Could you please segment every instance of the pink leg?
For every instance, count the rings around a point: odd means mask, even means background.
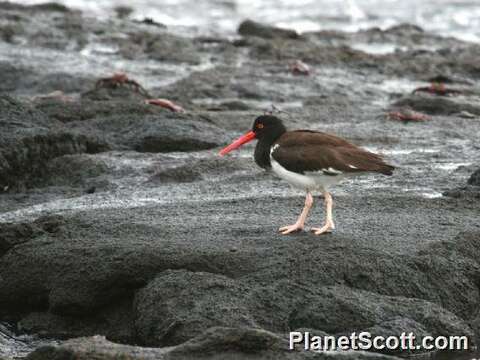
[[[326,211],[326,221],[324,226],[320,228],[312,228],[312,230],[315,234],[316,235],[320,235],[326,233],[332,232],[333,229],[334,231],[335,226],[333,220],[332,207],[333,209],[333,200],[331,194],[326,191],[324,192]]]
[[[307,192],[305,200],[305,205],[300,215],[295,224],[287,226],[281,227],[278,231],[285,235],[293,232],[298,231],[303,229],[305,224],[305,221],[311,208],[313,204],[313,198],[310,192]]]

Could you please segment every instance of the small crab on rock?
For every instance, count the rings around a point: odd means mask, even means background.
[[[121,86],[126,86],[130,87],[135,91],[147,97],[150,97],[146,89],[135,80],[129,78],[126,73],[120,72],[112,74],[112,76],[99,79],[96,83],[95,86],[96,89],[103,88],[117,88]]]
[[[418,122],[427,121],[431,120],[431,117],[425,114],[418,112],[415,111],[409,108],[399,108],[401,109],[397,109],[387,112],[385,116],[389,119],[405,122]]]
[[[435,95],[441,96],[458,95],[462,93],[463,92],[457,89],[447,88],[445,84],[446,83],[432,82],[430,86],[416,88],[412,93],[414,94],[418,92],[424,92]]]
[[[299,75],[308,76],[311,74],[311,70],[309,66],[307,64],[300,60],[296,60],[288,64],[289,71],[294,75]]]

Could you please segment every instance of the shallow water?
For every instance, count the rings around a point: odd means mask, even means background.
[[[300,32],[333,29],[352,31],[376,26],[384,28],[407,22],[416,24],[428,30],[439,34],[453,36],[467,41],[480,42],[480,2],[476,0],[297,0],[266,0],[260,1],[244,0],[169,0],[160,2],[153,0],[138,0],[134,2],[123,0],[118,1],[108,0],[103,1],[89,0],[56,0],[73,8],[78,8],[92,15],[106,17],[114,13],[113,8],[122,5],[131,7],[135,11],[130,15],[135,18],[149,17],[179,31],[188,33],[234,35],[239,23],[247,18],[284,27],[293,28]],[[27,4],[47,2],[49,0],[17,0],[16,2]]]

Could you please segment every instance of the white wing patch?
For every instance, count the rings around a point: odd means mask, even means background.
[[[354,169],[358,169],[356,166],[352,165],[349,164],[348,167]]]
[[[275,145],[271,147],[270,152],[270,157],[274,151],[281,146],[279,144],[275,144]]]
[[[320,170],[325,174],[332,175],[341,175],[342,173],[342,172],[338,170],[331,167],[327,168],[329,169],[324,169]]]

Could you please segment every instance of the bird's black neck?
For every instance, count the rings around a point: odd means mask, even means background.
[[[255,149],[254,156],[255,161],[261,168],[267,169],[271,167],[270,159],[270,155],[271,147],[278,138],[286,132],[286,128],[281,126],[259,138]]]

